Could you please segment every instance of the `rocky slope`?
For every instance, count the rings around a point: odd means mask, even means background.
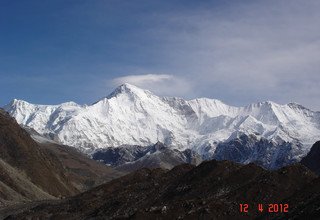
[[[66,146],[62,146],[52,143],[46,143],[40,144],[34,141],[27,132],[18,125],[15,120],[2,110],[0,110],[0,202],[0,206],[8,205],[14,203],[33,200],[50,199],[58,197],[71,196],[90,188],[101,182],[110,180],[114,177],[119,177],[121,173],[114,171],[110,168],[89,159],[74,149]]]
[[[311,170],[319,175],[320,175],[320,141],[317,141],[312,147],[310,151],[301,161],[301,163],[307,167]]]
[[[289,212],[296,209],[296,205],[303,199],[306,193],[299,197],[293,196],[303,193],[307,186],[318,180],[317,176],[300,164],[291,165],[276,171],[267,171],[253,164],[241,165],[227,161],[213,161],[205,161],[198,166],[184,164],[176,167],[169,171],[161,169],[143,169],[105,184],[74,197],[56,202],[45,202],[41,204],[37,204],[7,216],[7,219],[20,219],[24,218],[43,219],[53,218],[58,219],[117,219],[121,218],[140,219],[230,219],[239,219],[243,218],[250,219],[264,217],[269,219],[281,217],[281,213],[266,213],[266,207],[261,214],[256,207],[260,203],[266,205],[270,203],[289,203]],[[239,211],[239,204],[249,203],[249,213],[243,213]],[[303,216],[298,211],[296,217]],[[291,203],[291,199],[297,203]]]
[[[290,202],[291,206],[291,211],[288,213],[282,213],[284,214],[278,216],[276,219],[280,219],[284,220],[289,219],[298,219],[302,220],[307,219],[320,219],[320,178],[317,178],[306,185],[303,189],[299,190],[283,202]]]

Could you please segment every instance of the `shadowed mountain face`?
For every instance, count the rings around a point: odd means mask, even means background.
[[[202,160],[201,156],[195,152],[189,149],[182,151],[172,149],[160,142],[157,143],[148,147],[144,147],[136,145],[123,145],[119,147],[115,148],[110,147],[105,149],[101,149],[93,154],[92,157],[95,160],[102,161],[106,164],[110,165],[114,167],[118,170],[128,172],[134,171],[143,168],[156,168],[171,169],[176,166],[180,164],[187,163],[191,164],[198,165]]]
[[[290,153],[293,148],[296,154],[303,154],[301,150],[302,146],[298,142],[294,142],[290,143],[286,142],[275,144],[275,143],[264,138],[259,139],[254,135],[248,135],[242,134],[237,137],[229,141],[223,143],[219,143],[216,149],[212,159],[221,160],[228,160],[244,164],[251,162],[255,163],[267,169],[278,169],[287,165],[294,164],[298,160],[294,159],[296,155]]]
[[[110,180],[113,176],[118,177],[120,174],[103,165],[89,159],[74,150],[64,146],[63,147],[52,143],[40,144],[34,141],[27,132],[18,125],[15,120],[2,110],[0,110],[0,206],[18,202],[43,199],[51,199],[55,197],[68,196],[74,195],[95,185],[99,182]]]
[[[228,218],[237,219],[242,217],[257,218],[264,215],[256,210],[257,204],[280,203],[285,199],[289,198],[307,185],[316,180],[316,175],[300,164],[288,166],[276,171],[268,171],[253,164],[241,165],[227,161],[213,161],[205,161],[196,167],[188,164],[180,165],[169,171],[161,169],[142,169],[71,198],[62,200],[58,202],[47,202],[31,206],[27,209],[8,216],[7,219],[35,218],[44,219],[52,218],[59,219],[110,219],[121,218],[144,219],[224,219]],[[239,213],[239,203],[246,203],[250,205],[249,214]],[[278,214],[270,214],[269,218],[275,218]],[[288,204],[291,208],[291,200]]]
[[[320,175],[320,141],[317,141],[312,147],[310,151],[301,161],[301,163],[307,167],[311,170],[319,175]]]

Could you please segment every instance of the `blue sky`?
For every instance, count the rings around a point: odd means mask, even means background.
[[[320,2],[315,0],[225,1],[148,1],[56,0],[18,1],[2,0],[0,6],[0,106],[4,105],[14,98],[23,99],[33,103],[54,104],[72,100],[81,104],[85,103],[89,104],[107,95],[118,85],[124,82],[128,82],[152,91],[159,95],[179,96],[189,99],[197,97],[217,98],[228,104],[239,106],[259,101],[271,100],[279,103],[298,102],[314,110],[320,110],[320,73]]]

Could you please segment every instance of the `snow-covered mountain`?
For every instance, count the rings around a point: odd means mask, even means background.
[[[207,158],[217,157],[223,160],[224,154],[230,154],[230,150],[239,151],[238,145],[234,144],[232,149],[225,150],[220,148],[229,148],[226,144],[236,141],[241,142],[244,136],[248,137],[246,148],[251,149],[246,157],[242,158],[239,162],[251,162],[262,157],[268,158],[265,163],[269,165],[275,161],[279,155],[285,154],[292,161],[298,160],[308,152],[313,143],[320,138],[320,112],[315,112],[295,103],[280,105],[270,101],[251,104],[245,107],[235,107],[227,105],[218,100],[203,98],[188,101],[180,98],[159,97],[150,92],[129,84],[123,84],[108,96],[91,105],[79,105],[73,102],[69,102],[58,105],[38,105],[19,100],[14,100],[3,108],[16,119],[19,124],[30,127],[46,137],[77,148],[90,155],[98,149],[123,145],[132,145],[149,146],[159,141],[172,148],[180,150],[191,149]],[[257,154],[258,143],[262,141],[259,147],[266,145],[263,149],[264,155]]]

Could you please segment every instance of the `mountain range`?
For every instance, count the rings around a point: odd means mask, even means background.
[[[42,105],[32,104],[22,100],[14,100],[3,108],[16,119],[20,125],[32,128],[42,136],[60,143],[74,147],[91,156],[105,149],[115,148],[131,145],[134,151],[139,151],[138,147],[133,146],[148,147],[161,142],[170,149],[181,151],[190,150],[205,159],[231,160],[245,164],[253,162],[270,169],[275,169],[298,161],[307,154],[314,142],[318,140],[320,133],[320,112],[313,111],[295,103],[281,105],[270,101],[251,104],[244,107],[238,107],[230,106],[218,100],[203,98],[189,100],[173,97],[160,97],[148,91],[129,84],[123,84],[117,88],[109,95],[91,105],[79,105],[73,102],[69,102],[58,105]]]

